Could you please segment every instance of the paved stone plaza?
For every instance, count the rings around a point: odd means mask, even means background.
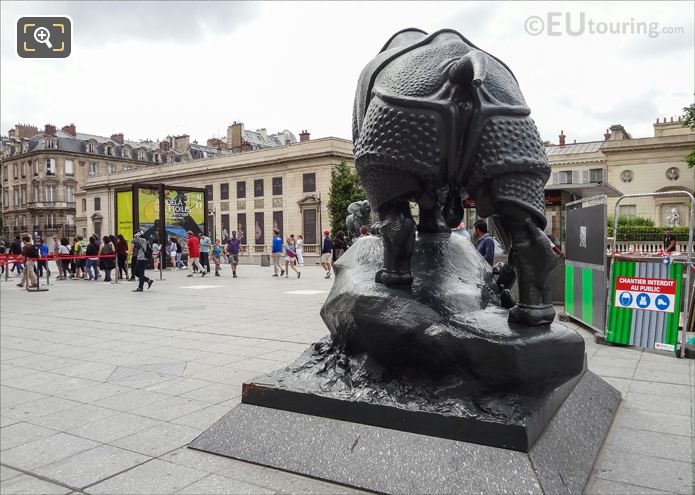
[[[134,294],[135,283],[109,284],[71,280],[52,283],[47,292],[30,294],[16,287],[16,279],[0,283],[1,308],[0,485],[1,494],[136,493],[358,493],[352,489],[188,449],[186,445],[239,402],[242,381],[288,364],[326,332],[318,313],[332,283],[319,267],[305,267],[301,279],[274,279],[269,268],[241,266],[236,280],[228,270],[223,277],[185,278],[185,272],[164,272],[165,281],[156,281],[151,290]],[[590,332],[577,328],[586,341],[590,368],[623,392],[623,401],[587,487],[587,493],[693,493],[695,393],[695,362],[631,349],[597,346]]]

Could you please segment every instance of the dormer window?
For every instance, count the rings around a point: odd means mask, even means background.
[[[47,140],[45,141],[46,145],[46,149],[56,149],[57,147],[57,138],[51,137],[45,139]]]
[[[105,148],[105,153],[107,156],[111,156],[112,154],[112,147],[108,145],[106,145]]]
[[[155,163],[160,163],[160,155],[157,153],[154,154],[154,159]]]
[[[140,149],[142,150],[138,150],[138,159],[141,160],[145,160],[146,158],[145,150],[144,150]]]
[[[125,158],[130,159],[131,157],[131,153],[129,148],[123,148],[122,151],[122,157]]]
[[[29,147],[29,143],[28,141],[24,141],[22,144],[22,152],[25,153],[28,151]]]
[[[96,144],[91,142],[87,144],[87,152],[90,153],[96,153]]]

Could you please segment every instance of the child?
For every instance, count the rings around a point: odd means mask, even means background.
[[[285,249],[286,255],[285,264],[285,268],[284,273],[286,273],[286,278],[289,278],[289,268],[291,267],[297,274],[297,278],[300,278],[301,274],[296,267],[296,252],[295,248],[294,243],[291,238],[288,237],[286,240]]]
[[[212,255],[213,261],[215,265],[215,276],[221,276],[220,269],[220,261],[222,253],[222,248],[219,239],[215,239],[215,244],[212,249]]]

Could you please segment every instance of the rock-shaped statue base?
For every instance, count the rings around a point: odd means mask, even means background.
[[[425,376],[434,381],[454,376],[459,382],[456,387],[461,396],[484,395],[491,391],[513,391],[531,395],[546,393],[582,371],[584,356],[584,342],[578,334],[559,324],[548,326],[524,326],[507,323],[508,311],[500,308],[490,268],[467,239],[447,234],[420,235],[416,241],[412,266],[415,282],[412,287],[394,288],[374,282],[374,274],[382,266],[383,251],[381,239],[375,236],[360,239],[335,263],[336,281],[320,313],[336,346],[350,356],[364,354],[385,370],[401,376]]]

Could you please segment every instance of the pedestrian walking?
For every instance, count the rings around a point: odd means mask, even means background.
[[[117,259],[117,278],[122,279],[122,273],[125,272],[125,277],[127,280],[128,276],[127,260],[128,254],[128,244],[123,235],[118,233],[116,242],[115,247]]]
[[[200,264],[199,262],[200,252],[200,240],[194,235],[192,231],[188,231],[187,250],[188,248],[188,263],[191,273],[188,274],[187,277],[193,277],[194,270],[197,268],[201,271],[201,277],[205,277],[206,272]]]
[[[37,277],[35,271],[35,258],[39,258],[39,251],[35,245],[31,242],[31,238],[29,235],[25,235],[22,239],[23,243],[21,254],[26,262],[22,274],[22,278],[20,282],[17,286],[22,288],[26,283],[30,288],[37,287]]]
[[[10,254],[16,257],[21,255],[23,250],[22,240],[21,240],[20,236],[16,236],[13,242],[10,244],[9,253]],[[20,259],[14,262],[12,267],[10,271],[16,272],[19,277],[23,271],[23,265]]]
[[[208,273],[210,273],[210,261],[209,257],[212,246],[211,238],[202,233],[198,235],[200,242],[200,264],[205,267]]]
[[[220,269],[220,262],[223,252],[221,244],[219,239],[216,239],[215,244],[212,248],[212,253],[211,251],[213,261],[215,266],[215,276],[221,276]]]
[[[331,265],[333,253],[333,243],[328,230],[324,231],[324,237],[322,245],[320,261],[321,265],[326,271],[325,279],[330,278],[331,274]]]
[[[233,278],[237,278],[237,266],[239,263],[239,256],[242,252],[242,247],[241,240],[237,236],[237,232],[233,231],[232,236],[228,241],[225,247],[226,255],[227,255],[232,268]]]
[[[300,267],[304,266],[303,250],[304,240],[303,241],[303,237],[300,233],[297,237],[297,239],[295,245],[297,260],[297,265]]]
[[[131,272],[135,276],[137,276],[139,283],[138,288],[134,289],[133,292],[143,292],[145,282],[148,286],[148,290],[150,289],[154,281],[146,276],[145,272],[147,264],[147,252],[148,242],[143,236],[143,232],[141,231],[136,232],[132,241],[133,251],[133,256],[135,259],[135,265]]]
[[[483,220],[479,220],[474,223],[474,236],[478,239],[477,248],[478,251],[488,263],[491,267],[494,264],[494,241],[488,232],[487,223]]]
[[[59,274],[57,278],[58,280],[62,275],[61,271],[62,269],[62,265],[59,259],[61,242],[57,235],[54,235],[52,238],[51,246],[50,250],[57,268],[58,268]]]
[[[176,265],[179,270],[183,268],[182,256],[183,254],[183,247],[181,242],[178,238],[174,238],[174,241],[176,245]]]
[[[278,277],[278,271],[281,271],[279,276],[283,276],[285,274],[285,270],[281,268],[280,262],[281,254],[282,256],[283,244],[282,240],[280,237],[279,232],[276,228],[273,232],[274,236],[272,240],[272,252],[273,266],[274,272],[273,277]]]
[[[289,278],[289,271],[290,269],[294,270],[297,275],[297,278],[300,278],[301,272],[297,270],[296,265],[296,253],[294,243],[291,238],[286,238],[285,249],[285,268],[286,278]]]
[[[80,257],[76,259],[76,278],[87,279],[87,273],[85,269],[87,264],[85,259],[88,243],[82,236],[77,236],[77,241],[75,245],[75,251],[76,255]]]
[[[4,254],[5,256],[7,251],[5,244],[5,242],[0,240],[0,255],[4,259],[0,259],[0,275],[4,275],[4,274],[6,267],[6,259],[4,258]]]

